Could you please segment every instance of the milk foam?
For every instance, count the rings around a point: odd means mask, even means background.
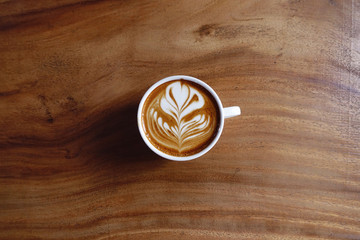
[[[197,89],[183,81],[175,81],[167,85],[165,89],[154,98],[150,105],[145,118],[148,128],[148,135],[162,145],[178,151],[180,153],[184,150],[191,149],[192,145],[200,143],[207,140],[211,135],[214,130],[214,120],[205,108],[208,97]]]

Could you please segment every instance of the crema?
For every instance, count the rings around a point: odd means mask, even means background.
[[[161,151],[170,155],[177,156],[186,156],[195,154],[201,151],[209,145],[215,137],[219,126],[219,108],[216,101],[211,94],[203,87],[193,82],[180,79],[167,82],[157,87],[146,99],[142,112],[142,123],[145,134],[151,144]]]

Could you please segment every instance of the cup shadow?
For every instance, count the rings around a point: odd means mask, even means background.
[[[117,109],[112,110],[107,113],[101,113],[101,117],[91,128],[91,134],[88,136],[86,146],[86,153],[87,163],[97,169],[100,169],[108,174],[119,176],[119,174],[126,174],[143,172],[152,170],[159,167],[166,161],[151,151],[146,145],[140,135],[137,124],[137,113],[138,103],[131,103]]]

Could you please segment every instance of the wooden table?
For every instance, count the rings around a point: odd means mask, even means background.
[[[0,0],[0,239],[271,239],[360,239],[360,1],[321,0],[315,1],[290,0],[252,1],[90,1],[67,0],[59,1]],[[140,137],[136,123],[137,104],[149,86],[164,77],[178,74],[191,75],[203,80],[217,91],[225,106],[240,105],[243,116],[226,120],[224,131],[218,143],[208,154],[194,161],[178,162],[163,160],[148,149]]]

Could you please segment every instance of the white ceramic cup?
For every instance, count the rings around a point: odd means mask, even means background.
[[[144,95],[139,105],[138,110],[137,118],[138,126],[140,133],[143,139],[149,148],[154,152],[160,156],[167,159],[177,161],[185,161],[192,160],[201,156],[208,152],[216,143],[220,137],[224,126],[224,119],[240,115],[241,113],[240,107],[236,106],[224,108],[218,96],[212,88],[204,82],[196,78],[188,76],[182,75],[176,75],[174,76],[167,77],[159,81],[150,87]],[[203,150],[195,154],[187,156],[181,157],[177,156],[173,156],[165,153],[156,148],[147,138],[143,128],[142,119],[142,113],[144,104],[147,98],[154,89],[163,84],[169,81],[177,80],[181,79],[193,82],[205,88],[213,96],[216,101],[219,108],[220,120],[219,127],[216,135],[212,142]]]

